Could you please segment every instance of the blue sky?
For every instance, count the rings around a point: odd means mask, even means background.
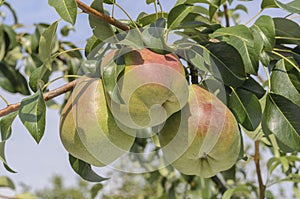
[[[18,119],[14,122],[12,138],[7,142],[7,160],[13,169],[17,170],[18,174],[9,174],[2,168],[0,168],[1,175],[9,175],[17,184],[23,182],[34,188],[41,188],[46,186],[49,179],[54,174],[62,175],[69,184],[73,183],[77,176],[69,166],[67,153],[63,147],[59,138],[59,118],[58,111],[47,109],[47,121],[45,135],[38,146],[23,126]],[[20,22],[26,25],[29,31],[32,27],[32,24],[42,22],[51,23],[59,18],[54,9],[47,5],[47,0],[29,0],[25,1],[17,0],[7,0],[17,12]],[[85,41],[91,34],[87,20],[86,14],[79,14],[76,26],[76,31],[71,33],[70,39],[80,47],[84,47]],[[150,12],[154,11],[153,6],[147,6],[144,0],[118,0],[130,14],[135,19],[140,11]],[[258,12],[260,5],[260,1],[255,0],[254,2],[239,2],[249,6],[249,15],[242,14],[242,21],[246,21]],[[22,100],[22,95],[12,95],[0,89],[0,93],[6,97],[12,103]],[[176,1],[174,0],[161,0],[164,10],[168,11]],[[49,88],[57,88],[62,82],[56,82]],[[274,9],[268,10],[274,15],[280,14]],[[125,17],[116,10],[116,18]],[[0,108],[5,107],[4,103],[0,101]],[[85,0],[86,3],[90,3],[90,1]]]

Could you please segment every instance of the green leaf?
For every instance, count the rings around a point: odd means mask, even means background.
[[[258,43],[258,41],[262,45],[264,50],[271,51],[272,51],[275,44],[275,26],[273,20],[270,16],[265,16],[263,15],[258,18],[251,28],[253,35],[254,41]]]
[[[274,184],[276,184],[282,182],[291,181],[289,182],[299,183],[300,181],[300,175],[298,174],[292,173],[290,174],[286,177],[279,180],[273,183]]]
[[[41,35],[39,44],[39,56],[42,61],[49,70],[51,70],[51,58],[52,52],[54,45],[56,37],[56,34],[58,23],[57,21],[52,24],[46,29],[44,31]]]
[[[193,9],[193,6],[188,5],[184,4],[182,4],[172,8],[172,9],[169,13],[167,21],[168,28],[171,29],[175,29],[183,20]]]
[[[108,179],[109,178],[104,178],[95,173],[92,169],[90,164],[87,163],[81,160],[76,158],[71,155],[69,155],[69,161],[71,165],[71,166],[76,173],[85,180],[89,181],[90,182],[100,182]]]
[[[8,45],[8,50],[11,50],[17,46],[18,46],[17,36],[14,30],[11,26],[3,25],[4,31],[5,31],[5,35],[8,39],[9,43],[8,41],[9,44]]]
[[[119,44],[126,45],[130,47],[133,47],[135,49],[143,49],[144,47],[144,45],[140,31],[136,29],[131,29],[133,30],[129,30],[126,34],[126,37],[117,44]]]
[[[281,60],[276,63],[276,65],[273,69],[271,75],[271,88],[272,92],[276,94],[281,95],[287,98],[291,101],[299,106],[300,106],[300,95],[299,90],[295,86],[291,77],[293,77],[297,80],[298,79],[300,79],[300,74],[289,62],[282,60]]]
[[[30,133],[37,143],[39,143],[44,134],[45,126],[46,109],[46,105],[44,100],[42,91],[38,90],[35,94],[22,100],[21,102],[21,106],[19,112],[19,117],[24,125]]]
[[[241,89],[235,89],[237,90],[232,90],[232,92],[230,96],[229,97],[228,105],[237,119],[240,124],[245,128],[250,131],[254,131],[258,126],[261,120],[262,112],[261,107],[259,101],[255,95],[245,90]]]
[[[223,193],[222,199],[230,199],[235,193],[239,193],[239,195],[249,196],[245,198],[248,198],[250,196],[251,192],[247,186],[245,185],[238,185],[237,187],[228,189],[224,194]]]
[[[11,135],[11,127],[12,123],[18,114],[18,112],[16,111],[14,112],[13,112],[7,115],[2,117],[1,119],[0,117],[0,127],[1,137],[2,141],[4,141],[8,140]]]
[[[208,67],[210,71],[212,71],[216,78],[224,82],[226,85],[236,87],[241,86],[246,78],[246,75],[243,62],[241,57],[239,53],[235,48],[230,45],[225,43],[226,42],[220,42],[218,43],[212,43],[207,46],[207,49],[211,52],[211,56],[212,58],[211,63]]]
[[[254,43],[252,33],[249,28],[243,25],[239,25],[225,28],[221,28],[217,30],[212,34],[209,36],[212,38],[222,37],[222,40],[225,41],[237,49],[242,57],[245,68],[246,73],[253,74],[257,74],[259,62],[259,52],[256,52],[257,49],[254,48]]]
[[[161,12],[159,13],[158,14],[158,15],[155,13],[151,14],[147,15],[149,14],[142,15],[137,18],[137,23],[142,27],[143,27],[152,23],[156,21],[157,20],[157,16],[160,18],[166,18],[168,17],[168,13],[164,13],[166,12],[162,13]]]
[[[148,48],[157,53],[162,54],[167,54],[173,51],[167,44],[166,41],[166,34],[167,32],[165,28],[166,23],[165,19],[161,18],[160,17],[157,21],[151,24],[147,27],[143,31],[141,36],[146,48]]]
[[[0,187],[2,187],[9,188],[14,190],[15,189],[15,185],[14,184],[10,178],[4,176],[0,176]]]
[[[5,153],[5,147],[6,141],[2,141],[1,143],[0,141],[0,161],[2,161],[4,166],[6,170],[12,173],[17,173],[12,169],[10,168],[6,160]]]
[[[29,85],[31,89],[33,92],[37,92],[39,88],[39,86],[43,86],[46,82],[48,82],[49,77],[51,73],[43,64],[42,66],[41,66],[37,68],[31,73],[29,81]]]
[[[299,0],[295,0],[285,4],[280,2],[281,1],[275,0],[276,5],[281,8],[286,10],[287,11],[291,13],[296,13],[300,14],[300,4]]]
[[[55,9],[62,19],[72,24],[73,25],[75,24],[77,15],[77,5],[76,0],[48,0],[48,4],[53,7],[55,8]]]
[[[96,184],[92,187],[90,192],[91,196],[91,199],[93,199],[97,196],[99,192],[103,187],[103,185],[99,183],[97,184]]]
[[[186,60],[186,61],[194,66],[201,71],[208,73],[209,73],[209,71],[205,64],[205,63],[209,63],[209,60],[210,56],[209,51],[202,46],[197,46],[195,45],[190,48],[186,49],[178,50],[176,53]]]
[[[278,157],[273,157],[269,159],[267,163],[267,167],[269,171],[269,174],[272,174],[275,169],[280,165],[280,161]]]
[[[114,37],[115,35],[111,25],[104,21],[100,20],[96,17],[92,15],[89,15],[89,20],[90,26],[93,30],[94,35],[99,39],[102,41],[109,39],[109,43],[110,41],[112,43],[117,41],[115,37]],[[104,13],[103,2],[102,0],[94,0],[92,4],[91,3],[91,7],[102,13]]]
[[[146,0],[147,5],[148,4],[155,3],[157,1],[155,0]]]
[[[125,66],[125,62],[122,51],[120,49],[119,51],[115,51],[115,53],[106,65],[102,67],[101,74],[102,76],[104,87],[106,91],[109,95],[112,100],[118,103],[120,103],[122,102],[121,98],[117,94],[116,86],[119,75],[124,71]]]
[[[248,77],[244,83],[240,88],[244,89],[245,90],[249,91],[256,95],[256,96],[258,99],[262,98],[265,94],[266,92],[262,86],[255,80],[251,77]]]
[[[63,29],[62,27],[60,31],[62,35],[63,36],[67,37],[68,36],[70,31],[75,31],[75,28],[74,27],[70,25],[67,25],[63,27]]]
[[[1,62],[3,58],[4,58],[6,50],[6,44],[5,40],[4,33],[3,25],[0,24],[0,60]]]
[[[17,61],[23,58],[23,53],[21,52],[21,48],[18,46],[14,48],[6,53],[6,55],[4,59],[4,62],[7,62],[5,63],[11,66],[15,66],[17,65]]]
[[[300,151],[300,128],[299,117],[300,107],[298,106],[288,99],[280,95],[270,93],[267,97],[266,106],[263,114],[262,125],[263,131],[267,134],[273,133],[279,141],[293,150]]]
[[[239,4],[232,10],[236,11],[240,10],[246,12],[244,13],[248,13],[248,11],[247,7],[241,4]]]
[[[278,7],[275,2],[275,0],[263,0],[261,4],[261,9],[270,8],[278,8]]]
[[[14,21],[14,24],[18,24],[18,20],[17,15],[15,11],[8,2],[4,2],[3,5],[5,5],[11,13],[13,17]]]
[[[12,93],[14,93],[18,92],[24,95],[28,95],[30,94],[25,77],[17,70],[11,66],[9,66],[6,64],[2,62],[0,62],[0,86],[4,89]]]
[[[88,57],[88,56],[94,48],[95,48],[99,45],[101,44],[102,41],[98,39],[95,35],[92,35],[87,41],[85,48],[85,56]],[[103,44],[101,45],[102,47],[103,45]]]
[[[295,22],[291,20],[284,18],[273,18],[276,32],[276,43],[279,44],[295,44],[300,45],[300,26]]]

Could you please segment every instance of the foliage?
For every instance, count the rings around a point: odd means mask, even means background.
[[[252,18],[245,24],[240,24],[239,16],[241,12],[248,12],[247,8],[241,1],[225,0],[215,1],[193,0],[178,0],[172,9],[166,12],[162,9],[162,3],[158,0],[147,0],[145,4],[152,4],[155,8],[155,13],[141,12],[137,19],[133,20],[127,12],[115,0],[94,0],[90,7],[77,0],[64,1],[48,0],[49,5],[54,7],[62,19],[72,25],[76,24],[78,7],[89,15],[88,22],[94,34],[81,49],[72,43],[58,38],[67,37],[71,26],[62,27],[60,36],[58,26],[60,19],[50,24],[39,23],[34,25],[34,31],[26,32],[18,22],[17,15],[8,2],[0,0],[0,6],[5,7],[12,13],[14,24],[0,23],[0,87],[8,92],[21,94],[25,96],[20,104],[12,105],[0,94],[1,99],[8,105],[0,111],[1,150],[0,158],[7,170],[14,173],[5,159],[5,144],[12,133],[12,124],[17,115],[37,144],[43,139],[46,122],[46,111],[47,101],[58,95],[56,91],[46,95],[49,84],[53,83],[52,75],[56,72],[60,73],[67,83],[71,83],[76,77],[92,71],[100,77],[99,67],[101,60],[94,59],[96,55],[106,53],[108,47],[131,47],[139,49],[146,47],[159,54],[176,53],[181,58],[186,74],[187,82],[201,85],[222,100],[233,113],[241,128],[243,137],[247,134],[255,145],[254,155],[245,146],[241,150],[239,159],[234,167],[218,174],[210,179],[205,179],[195,176],[187,176],[169,167],[143,175],[148,184],[142,194],[147,196],[159,189],[160,198],[188,197],[193,198],[233,197],[274,198],[274,194],[269,189],[272,185],[289,180],[295,188],[294,195],[300,195],[297,189],[300,178],[299,172],[300,132],[299,118],[300,104],[300,26],[291,16],[299,17],[300,11],[299,1],[295,0],[287,3],[277,0],[262,0],[257,18]],[[105,180],[94,172],[89,164],[70,156],[70,162],[76,173],[86,180],[99,181]],[[102,78],[106,81],[104,86],[109,89],[113,88],[125,67],[119,63],[112,66]],[[74,193],[74,197],[87,197],[74,190],[65,190],[57,177],[54,188],[58,193],[52,190],[38,193],[47,194],[51,198]],[[259,160],[259,144],[271,155],[265,164],[268,173],[266,182],[262,182]],[[143,152],[147,146],[154,148],[158,145],[145,139],[136,139],[131,152]],[[245,166],[251,160],[255,161],[258,184],[245,176]],[[130,19],[117,21],[105,8],[111,8],[114,13],[114,7],[119,7]],[[283,10],[288,14],[284,17],[278,16],[273,18],[267,15],[260,15],[262,11],[271,8]],[[13,183],[6,177],[1,177],[0,186],[14,188]],[[168,37],[172,32],[178,36],[171,44]],[[63,109],[69,95],[65,95],[65,102],[57,105]],[[117,99],[113,92],[108,93],[112,99]],[[152,181],[156,186],[151,186]]]

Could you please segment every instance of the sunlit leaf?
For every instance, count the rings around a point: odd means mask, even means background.
[[[282,60],[281,60],[276,63],[276,65],[272,71],[271,78],[271,87],[272,91],[276,94],[281,95],[287,98],[299,106],[300,106],[300,94],[298,90],[295,86],[292,81],[291,76],[293,76],[297,79],[299,80],[300,78],[300,74],[289,62]]]
[[[111,26],[111,25],[104,21],[92,15],[89,15],[89,22],[95,36],[102,41],[109,39],[109,42],[116,42],[116,40],[114,37],[114,32]],[[91,7],[102,13],[104,13],[103,5],[103,1],[101,0],[94,0],[92,4],[91,3]]]
[[[11,133],[11,126],[14,120],[18,114],[18,112],[16,111],[14,112],[13,112],[7,115],[2,117],[1,119],[0,117],[0,125],[1,139],[2,141],[6,141],[10,137]]]
[[[11,179],[5,176],[0,176],[0,187],[9,188],[14,190],[15,188],[15,186]]]
[[[77,13],[77,5],[76,0],[48,0],[48,4],[51,6],[55,8],[55,9],[62,19],[74,25],[76,21]]]
[[[51,57],[54,44],[56,37],[56,32],[58,24],[58,22],[57,21],[52,24],[46,29],[44,31],[41,35],[39,44],[39,56],[40,58],[48,69],[51,70]]]
[[[166,40],[166,27],[165,29],[166,24],[166,20],[163,18],[159,18],[157,21],[151,24],[150,25],[150,26],[145,27],[144,31],[143,31],[141,36],[144,43],[146,47],[157,53],[162,54],[166,54],[171,52],[174,50],[167,45]]]
[[[263,0],[261,3],[261,9],[270,8],[278,8],[278,7],[275,2],[275,0]]]
[[[169,13],[167,23],[169,29],[175,29],[190,12],[192,11],[193,7],[193,6],[188,5],[184,4],[174,7]]]
[[[39,143],[44,134],[45,128],[46,107],[46,105],[41,90],[38,90],[35,94],[22,100],[21,103],[21,107],[19,111],[19,117],[26,128],[30,133],[37,143]]]
[[[136,29],[131,29],[133,30],[128,31],[125,38],[119,42],[119,44],[126,45],[130,47],[132,47],[136,49],[142,49],[144,48],[144,44],[142,38],[141,32]]]
[[[286,10],[287,11],[292,13],[296,13],[300,14],[300,4],[299,0],[295,0],[285,4],[280,1],[276,0],[275,1],[276,5],[277,5],[281,8]]]
[[[262,44],[264,50],[271,51],[272,51],[275,44],[275,26],[273,20],[270,16],[266,16],[262,15],[264,16],[260,16],[252,26],[251,28],[253,35],[254,41],[257,43],[261,43],[261,46]]]
[[[144,27],[145,26],[150,24],[156,21],[158,16],[158,18],[166,18],[168,17],[168,13],[163,12],[162,14],[161,12],[157,14],[155,13],[151,14],[147,15],[149,14],[142,15],[137,18],[137,23],[141,25],[140,26]]]

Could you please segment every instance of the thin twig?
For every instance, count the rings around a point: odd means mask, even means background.
[[[106,22],[125,31],[130,30],[130,27],[124,24],[112,17],[106,15],[92,8],[79,0],[76,0],[78,7],[83,11],[88,14],[97,17]]]
[[[260,154],[259,149],[259,141],[255,141],[255,150],[254,161],[256,169],[257,176],[259,185],[259,191],[260,199],[264,199],[265,195],[265,189],[266,187],[263,182],[261,172],[259,158]]]
[[[43,94],[45,101],[47,101],[58,96],[63,94],[71,90],[75,87],[77,81],[75,80],[73,81],[68,83],[54,90],[48,92]],[[2,117],[6,115],[15,111],[19,110],[21,105],[21,102],[17,102],[19,103],[12,104],[3,109],[0,110],[0,117]]]
[[[226,27],[230,27],[230,24],[228,12],[228,7],[226,3],[223,5],[224,11],[225,20],[226,24]]]

